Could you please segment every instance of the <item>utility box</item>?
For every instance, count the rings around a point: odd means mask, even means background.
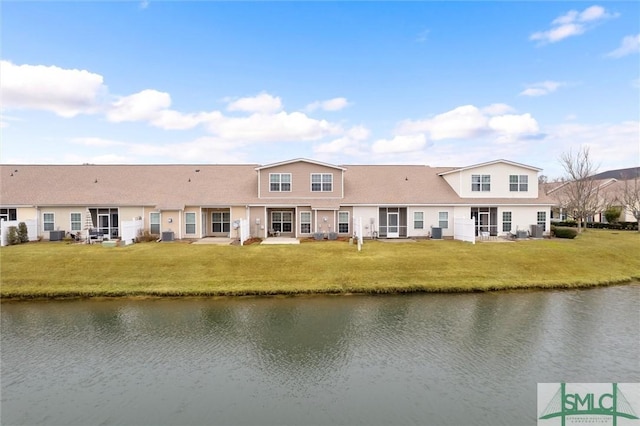
[[[527,232],[526,230],[517,230],[516,233],[516,238],[521,239],[525,239],[528,237]]]
[[[434,239],[438,239],[438,240],[442,239],[442,228],[440,227],[432,227],[431,230],[431,238]]]
[[[62,241],[64,238],[66,233],[65,231],[61,231],[57,230],[59,231],[50,231],[49,241]]]
[[[540,225],[531,225],[530,228],[530,234],[532,238],[543,238],[543,227]]]
[[[170,231],[166,232],[162,232],[162,240],[163,242],[167,242],[174,241],[174,233],[173,231]]]

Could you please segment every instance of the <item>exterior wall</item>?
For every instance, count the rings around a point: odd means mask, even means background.
[[[495,163],[489,165],[463,170],[459,172],[447,174],[443,176],[448,183],[456,192],[462,198],[538,198],[538,176],[537,171],[505,163]],[[528,191],[524,192],[514,191],[510,191],[509,184],[509,175],[524,175],[528,176]],[[491,175],[491,191],[472,191],[472,175]]]
[[[265,238],[266,234],[267,218],[266,211],[265,207],[260,206],[258,207],[249,207],[249,215],[248,219],[250,223],[250,232],[252,237]]]
[[[315,232],[329,233],[330,232],[337,232],[337,211],[329,210],[316,210],[312,216],[312,221],[317,225],[315,228]]]
[[[544,233],[548,234],[550,230],[550,208],[542,206],[492,206],[497,208],[497,234],[503,236],[509,233],[515,234],[519,230],[523,230],[530,231],[530,225],[537,225],[537,216],[538,212],[545,211],[545,229]],[[471,206],[458,206],[453,209],[453,216],[450,213],[450,221],[452,227],[452,217],[466,218],[467,219],[471,217]],[[504,231],[503,212],[511,212],[511,226],[510,231]]]
[[[44,230],[44,213],[54,213],[54,221],[53,230],[71,232],[71,213],[81,213],[81,232],[84,228],[85,215],[86,207],[48,207],[44,206],[39,208],[37,217],[38,229],[38,235],[45,239],[50,239],[50,232]],[[20,221],[20,216],[18,216],[18,217]]]
[[[343,198],[342,170],[330,167],[304,162],[295,162],[291,163],[259,170],[259,197],[262,198],[339,198]],[[291,173],[291,192],[270,192],[270,173]],[[333,174],[332,192],[311,192],[311,173]]]
[[[240,228],[234,229],[233,225],[236,220],[246,219],[247,213],[245,206],[232,206],[230,210],[231,221],[230,238],[240,238]]]
[[[440,212],[448,212],[447,227],[442,229],[442,237],[453,237],[454,233],[454,208],[449,206],[436,207],[430,206],[428,207],[412,207],[408,209],[408,229],[410,237],[418,237],[431,236],[432,232],[432,227],[440,227],[439,219],[440,215]],[[417,211],[424,212],[424,229],[415,229],[414,218],[413,212]]]
[[[369,238],[373,238],[375,232],[375,235],[378,235],[378,208],[371,206],[357,206],[352,208],[353,213],[352,222],[353,224],[353,219],[358,217],[362,218],[363,224],[363,231],[364,237]]]
[[[34,207],[18,207],[17,209],[16,207],[17,219],[18,221],[31,220],[37,220],[38,218],[38,213],[36,208]]]
[[[181,239],[183,234],[182,230],[183,218],[183,214],[181,210],[163,210],[161,213],[161,232],[174,232],[174,239]]]

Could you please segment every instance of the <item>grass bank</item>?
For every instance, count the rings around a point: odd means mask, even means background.
[[[198,245],[172,243],[146,243],[117,248],[59,243],[34,243],[0,248],[0,295],[3,300],[26,298],[120,296],[180,296],[327,293],[381,293],[427,291],[450,292],[526,288],[572,287],[611,284],[640,279],[640,234],[636,232],[618,232],[590,230],[573,240],[553,239],[504,243],[479,243],[474,245],[456,241],[423,241],[407,244],[366,241],[361,252],[346,242],[322,242],[288,246],[263,245],[233,246]]]

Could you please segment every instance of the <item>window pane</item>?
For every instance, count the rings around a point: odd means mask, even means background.
[[[439,227],[445,229],[449,228],[448,227],[448,212],[439,212]]]

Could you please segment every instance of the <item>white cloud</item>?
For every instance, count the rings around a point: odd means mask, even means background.
[[[198,125],[215,119],[222,116],[219,112],[205,112],[185,114],[177,111],[168,109],[171,104],[171,98],[169,93],[148,89],[132,95],[122,97],[112,103],[111,107],[106,113],[108,121],[115,122],[123,122],[146,121],[156,127],[168,130],[181,130],[190,129]]]
[[[552,21],[550,29],[545,31],[539,31],[532,34],[529,39],[533,41],[538,41],[543,44],[548,43],[554,43],[569,37],[580,35],[593,28],[600,22],[608,19],[617,17],[619,15],[608,12],[601,6],[595,5],[587,8],[581,12],[572,10]]]
[[[232,102],[227,106],[227,110],[234,111],[268,113],[274,113],[280,111],[282,108],[282,103],[280,97],[275,97],[267,93],[261,93],[253,97],[247,97],[241,98]]]
[[[600,170],[608,170],[628,167],[640,157],[640,147],[637,142],[640,134],[640,121],[626,121],[625,122],[615,123],[588,124],[572,122],[566,122],[545,128],[546,135],[545,142],[547,147],[544,151],[545,157],[557,159],[563,153],[581,146],[588,146],[592,155],[600,164]],[[557,161],[544,173],[553,177],[558,177],[563,173]]]
[[[422,120],[407,120],[401,123],[396,132],[398,134],[414,134],[424,132],[429,132],[432,140],[436,140],[460,138],[470,138],[478,136],[483,132],[487,130],[488,117],[484,114],[476,107],[472,105],[465,105],[435,116],[433,118]]]
[[[109,147],[126,145],[125,142],[118,141],[95,137],[82,137],[80,138],[74,138],[70,141],[75,144],[82,145],[90,147]]]
[[[311,112],[320,109],[326,111],[337,111],[343,109],[349,105],[348,99],[342,97],[335,98],[323,101],[316,101],[308,105],[305,109]]]
[[[71,69],[65,69],[55,66],[33,65],[16,65],[11,62],[3,60],[0,63],[0,95],[2,99],[3,108],[9,109],[18,108],[26,108],[50,111],[62,117],[71,117],[81,114],[87,114],[96,112],[102,96],[106,94],[107,87],[103,85],[103,76],[85,70]]]
[[[390,140],[384,139],[377,140],[372,146],[372,151],[377,154],[398,153],[405,153],[419,151],[423,149],[426,145],[426,138],[424,134],[414,134],[412,135],[399,135]]]
[[[623,37],[622,41],[620,46],[616,49],[608,53],[606,56],[610,57],[617,58],[640,52],[640,34]]]
[[[481,111],[486,114],[491,116],[504,114],[510,112],[514,112],[514,108],[506,104],[500,103],[496,103],[482,108]]]
[[[409,135],[426,134],[432,142],[451,139],[471,140],[483,137],[493,138],[495,142],[513,141],[518,139],[539,136],[539,127],[537,121],[529,113],[523,114],[504,114],[508,112],[513,112],[513,108],[505,104],[493,104],[480,109],[472,105],[465,105],[424,120],[407,120],[400,123],[394,132],[398,135]]]
[[[111,108],[107,113],[108,120],[114,122],[137,121],[144,121],[156,119],[162,110],[168,108],[171,104],[171,98],[169,94],[165,92],[160,92],[152,89],[148,89],[131,95],[122,97],[113,103]]]
[[[370,136],[370,132],[365,126],[355,126],[347,131],[345,135],[330,142],[314,146],[313,151],[317,154],[337,154],[354,156],[365,151],[363,141],[367,140]]]
[[[505,115],[492,117],[488,124],[491,129],[498,133],[498,137],[497,141],[502,142],[509,142],[518,138],[523,135],[534,135],[539,133],[539,127],[537,121],[528,113],[520,115]]]
[[[550,81],[544,81],[540,82],[527,85],[529,86],[525,90],[520,93],[521,96],[527,96],[534,97],[543,96],[551,93],[556,91],[560,87],[566,84],[562,82]]]
[[[325,120],[319,120],[313,119],[300,112],[287,113],[283,111],[276,114],[253,114],[247,117],[225,117],[220,115],[209,121],[208,126],[209,131],[215,135],[226,140],[234,140],[256,142],[301,141],[316,140],[329,135],[342,133],[341,127]]]

